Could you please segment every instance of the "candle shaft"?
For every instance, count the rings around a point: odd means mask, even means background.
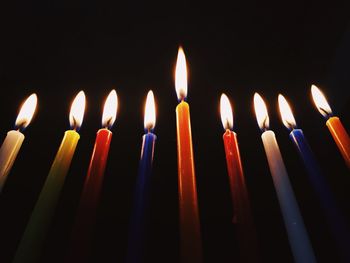
[[[87,175],[84,184],[73,230],[71,244],[67,262],[87,262],[89,256],[89,252],[96,216],[99,199],[103,181],[106,164],[107,162],[109,149],[112,137],[112,132],[107,129],[100,129],[97,133],[94,147]]]
[[[327,126],[340,151],[349,169],[350,169],[350,138],[348,134],[343,125],[338,117],[330,117],[326,123]]]
[[[227,129],[223,136],[226,158],[228,174],[230,186],[233,209],[233,223],[235,224],[237,232],[237,239],[240,249],[240,257],[242,262],[258,262],[258,252],[256,234],[251,209],[248,192],[246,186],[239,150],[236,133]]]
[[[198,207],[194,160],[192,142],[189,105],[183,101],[179,103],[176,109],[177,129],[177,141],[178,173],[179,195],[180,230],[180,256],[182,262],[191,262],[193,263],[202,261],[200,224]]]
[[[78,141],[80,137],[78,133],[72,130],[66,131],[47,178],[41,192],[38,200],[32,212],[31,216],[21,240],[14,259],[13,263],[19,263],[23,262],[27,263],[38,262],[44,242],[45,242],[46,234],[52,220],[62,187],[77,145]]]
[[[6,181],[8,175],[11,169],[20,149],[25,137],[24,136],[21,132],[12,130],[8,132],[6,137],[0,149],[0,194],[3,188]]]
[[[279,202],[287,233],[289,241],[295,262],[300,263],[307,263],[316,262],[314,254],[299,208],[292,188],[289,179],[275,136],[273,131],[267,130],[262,135],[262,139],[275,188]]]
[[[139,165],[139,169],[135,192],[134,203],[129,230],[129,242],[128,247],[127,262],[131,263],[135,263],[144,262],[144,250],[146,235],[147,214],[146,213],[148,209],[150,200],[152,166],[156,136],[152,133],[149,132],[143,136],[143,140],[141,153],[141,157]]]
[[[311,149],[301,129],[295,129],[290,133],[290,137],[297,149],[307,171],[309,181],[319,199],[322,209],[327,221],[333,237],[336,242],[341,257],[343,257],[345,262],[350,262],[350,253],[348,247],[350,243],[350,236],[345,219],[339,210],[334,197],[331,192]]]

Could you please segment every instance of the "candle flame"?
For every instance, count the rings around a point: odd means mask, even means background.
[[[175,86],[178,99],[181,100],[185,99],[187,95],[187,70],[186,59],[183,48],[179,46],[176,65],[175,74]]]
[[[72,103],[69,116],[70,124],[72,128],[72,129],[76,130],[80,128],[82,124],[84,115],[86,100],[84,91],[80,91],[76,96],[73,102]]]
[[[289,104],[283,95],[279,94],[278,98],[279,108],[282,120],[284,125],[290,130],[294,129],[296,126],[296,122],[292,112],[291,108]]]
[[[231,105],[229,100],[227,96],[223,93],[221,96],[220,101],[220,111],[222,124],[225,130],[226,129],[232,129],[233,127],[233,114]]]
[[[21,128],[23,129],[27,127],[31,121],[36,109],[37,103],[37,96],[34,92],[32,95],[30,95],[22,105],[16,120],[15,125],[17,127],[20,129]]]
[[[150,90],[147,95],[147,97],[145,107],[144,124],[144,128],[148,131],[154,129],[156,120],[155,111],[155,106],[154,95],[152,90]]]
[[[319,112],[326,118],[328,118],[331,114],[332,116],[332,111],[330,106],[327,101],[324,95],[320,89],[314,85],[313,86],[312,84],[311,89],[313,100]]]
[[[254,96],[254,105],[257,121],[259,126],[261,130],[267,130],[269,127],[269,118],[266,105],[264,101],[261,96],[257,93],[255,93]]]
[[[115,90],[112,90],[109,94],[105,102],[104,107],[102,119],[102,126],[108,128],[109,128],[114,124],[116,117],[118,105],[118,99],[117,94]]]

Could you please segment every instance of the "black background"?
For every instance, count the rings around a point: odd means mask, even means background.
[[[350,129],[350,107],[349,86],[350,47],[349,4],[331,1],[326,4],[315,1],[270,3],[265,1],[237,1],[225,6],[217,1],[207,4],[191,4],[184,2],[171,2],[155,3],[136,1],[104,5],[89,1],[74,3],[56,1],[36,1],[3,7],[0,12],[0,85],[1,89],[0,116],[1,141],[12,127],[21,102],[34,91],[38,94],[39,101],[37,113],[30,126],[24,131],[26,138],[1,196],[0,231],[0,261],[10,263],[53,160],[65,130],[69,128],[68,115],[70,104],[77,92],[83,88],[87,96],[87,106],[79,143],[62,194],[43,254],[43,262],[60,262],[65,254],[75,213],[94,142],[95,134],[100,127],[104,99],[112,88],[116,88],[119,98],[119,109],[109,156],[99,210],[91,262],[123,262],[126,251],[129,219],[137,173],[143,130],[143,106],[148,89],[154,90],[157,106],[156,142],[150,224],[146,258],[150,262],[178,262],[178,210],[175,111],[177,103],[173,77],[178,45],[183,44],[187,56],[189,68],[189,87],[188,100],[191,107],[192,127],[204,254],[205,262],[236,262],[238,258],[231,217],[232,213],[222,138],[223,131],[219,114],[219,96],[224,91],[231,99],[235,115],[235,130],[238,134],[242,159],[256,222],[262,262],[293,262],[253,109],[252,100],[254,92],[258,92],[265,98],[269,108],[271,128],[275,131],[297,199],[319,262],[335,262],[339,260],[314,193],[307,178],[301,162],[280,120],[277,110],[277,95],[282,92],[292,104],[297,122],[304,131],[346,218],[350,218],[349,199],[350,175],[325,125],[325,121],[315,108],[310,98],[310,84],[317,84],[325,93],[333,109],[342,120],[346,128]]]

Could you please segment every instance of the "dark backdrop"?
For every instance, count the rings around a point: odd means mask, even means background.
[[[326,94],[334,110],[342,119],[346,128],[350,129],[349,99],[350,33],[348,4],[329,1],[326,5],[316,1],[269,3],[265,1],[237,1],[225,6],[216,1],[206,5],[177,2],[157,4],[144,1],[134,1],[106,6],[90,1],[78,4],[55,1],[35,1],[2,7],[0,18],[0,83],[1,91],[0,114],[0,135],[1,141],[13,126],[20,103],[32,92],[37,92],[39,100],[37,113],[32,123],[25,131],[26,138],[1,196],[0,218],[1,262],[10,262],[44,182],[65,130],[69,128],[68,113],[71,101],[79,90],[83,89],[87,96],[87,106],[79,143],[61,197],[43,255],[43,262],[60,262],[64,254],[94,142],[95,134],[100,126],[104,99],[113,87],[118,91],[119,106],[99,210],[91,262],[123,262],[126,251],[129,219],[137,173],[143,129],[143,105],[148,89],[154,89],[157,106],[156,142],[149,230],[151,234],[147,243],[147,258],[149,262],[178,262],[178,214],[175,109],[177,102],[174,86],[173,74],[178,45],[184,45],[189,65],[189,87],[188,100],[191,106],[192,127],[205,262],[237,262],[237,246],[231,220],[232,213],[222,138],[223,133],[218,106],[220,94],[224,92],[231,98],[235,114],[235,130],[239,136],[241,153],[262,253],[261,257],[264,262],[292,262],[291,254],[253,110],[252,97],[257,90],[265,98],[269,108],[271,127],[275,132],[316,254],[320,262],[335,262],[337,255],[316,198],[307,179],[303,166],[279,118],[277,110],[277,95],[282,92],[293,106],[296,120],[307,136],[341,208],[349,221],[350,211],[348,203],[350,180],[349,173],[326,127],[325,122],[312,104],[309,86],[314,83],[320,86]]]

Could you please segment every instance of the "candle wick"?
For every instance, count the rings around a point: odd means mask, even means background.
[[[268,129],[268,123],[267,125],[268,121],[268,117],[266,115],[265,117],[262,124],[262,129],[263,131],[267,131]]]
[[[26,120],[22,120],[22,121],[15,125],[15,128],[18,130],[16,131],[20,131],[24,129],[26,122]]]
[[[230,124],[228,119],[226,119],[226,130],[232,130],[230,128]]]
[[[320,111],[322,112],[329,118],[331,115],[329,112],[322,107],[319,107]]]
[[[72,119],[73,119],[72,127],[75,132],[77,129],[77,121],[75,117],[74,115]]]
[[[105,127],[104,128],[108,129],[111,125],[112,121],[112,117],[111,117],[107,119],[105,123]]]
[[[291,122],[287,120],[286,121],[286,122],[289,128],[292,130],[296,127],[293,122]]]

